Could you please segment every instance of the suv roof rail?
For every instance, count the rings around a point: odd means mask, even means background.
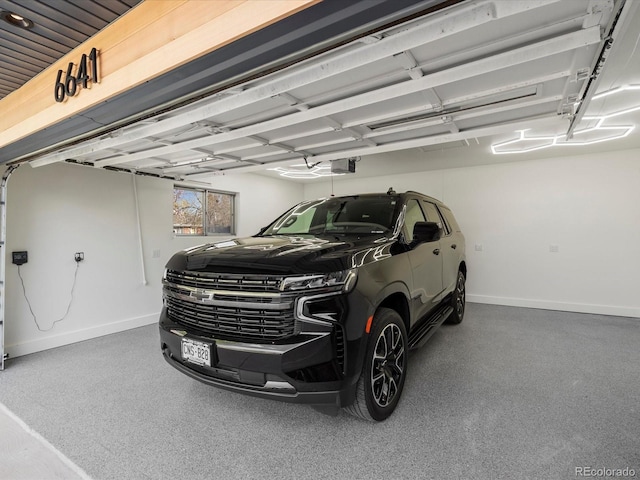
[[[426,198],[430,200],[439,205],[444,205],[442,201],[437,199],[434,197],[425,194],[420,192],[410,190],[405,192],[405,194],[413,194],[418,195],[424,198]]]

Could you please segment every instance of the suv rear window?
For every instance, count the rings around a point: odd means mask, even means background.
[[[450,226],[452,231],[456,232],[460,232],[461,230],[452,212],[449,208],[443,206],[439,206],[440,210],[444,217],[445,217],[446,221]]]

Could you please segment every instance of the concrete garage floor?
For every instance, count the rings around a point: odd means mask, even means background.
[[[364,478],[557,479],[578,478],[575,467],[619,469],[631,468],[640,478],[640,319],[635,319],[469,304],[465,320],[460,326],[443,326],[422,349],[412,353],[403,398],[393,416],[382,424],[367,423],[343,414],[330,418],[307,407],[257,399],[208,387],[173,370],[161,357],[156,325],[10,360],[0,376],[0,401],[94,479]],[[7,465],[10,451],[0,450],[0,465]],[[12,479],[12,472],[3,471],[2,478]]]

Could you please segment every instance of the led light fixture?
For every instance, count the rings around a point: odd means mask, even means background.
[[[594,100],[619,93],[632,90],[640,90],[640,85],[623,85],[625,86],[616,87],[612,89],[596,94],[591,99]]]
[[[6,11],[0,11],[0,19],[1,19],[13,26],[24,29],[30,29],[34,25],[32,21],[18,14],[12,12]]]
[[[269,169],[269,170],[278,172],[282,176],[289,178],[300,179],[308,179],[344,175],[343,173],[331,173],[331,165],[316,165],[310,169],[304,164],[300,164],[296,165],[293,165],[287,168],[279,167]]]
[[[527,135],[527,130],[520,130],[517,138],[491,145],[492,154],[507,154],[526,153],[556,146],[581,146],[594,144],[626,137],[634,130],[635,125],[605,125],[605,121],[612,118],[640,110],[640,104],[635,105],[621,110],[611,111],[606,114],[595,116],[585,115],[581,121],[596,122],[594,126],[574,131],[571,139],[566,139],[566,134],[554,135]],[[593,96],[593,100],[628,91],[640,91],[640,85],[626,85],[602,92]]]

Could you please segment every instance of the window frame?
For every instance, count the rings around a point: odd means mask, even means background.
[[[236,210],[237,192],[232,192],[223,190],[203,188],[174,184],[173,191],[182,190],[196,192],[202,195],[202,209],[201,216],[202,222],[200,226],[202,229],[202,233],[180,233],[176,231],[175,216],[172,220],[172,228],[174,236],[185,237],[214,237],[235,236],[237,231],[236,224]],[[230,214],[231,218],[230,225],[230,232],[217,232],[209,233],[207,222],[208,201],[207,200],[208,194],[221,195],[226,195],[231,197],[231,209]]]

